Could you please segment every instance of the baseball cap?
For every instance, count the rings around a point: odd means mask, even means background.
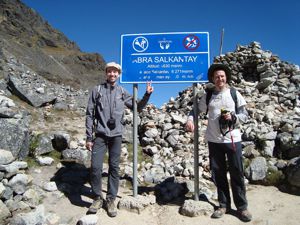
[[[120,65],[115,62],[110,62],[108,63],[107,63],[105,67],[105,72],[107,69],[107,68],[111,67],[116,68],[119,72],[120,74],[122,70]]]

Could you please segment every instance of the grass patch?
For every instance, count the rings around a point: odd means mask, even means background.
[[[38,146],[39,146],[39,142],[41,137],[41,134],[36,134],[38,135],[32,135],[30,139],[29,150],[29,155],[30,157],[34,157],[35,155],[35,151]]]
[[[35,168],[40,166],[36,160],[32,157],[31,156],[27,156],[24,160],[27,164],[28,168]]]
[[[35,108],[24,100],[20,99],[17,95],[12,94],[12,95],[8,97],[15,102],[17,106],[19,106],[24,109],[25,109],[30,112],[34,111]]]
[[[267,174],[265,179],[265,183],[266,185],[275,186],[280,184],[284,181],[285,177],[282,171],[273,169],[272,168],[268,168]]]
[[[53,158],[55,163],[59,163],[62,158],[62,153],[60,151],[54,150],[50,152],[46,155],[48,156],[52,158]]]
[[[243,160],[243,164],[244,168],[248,168],[250,166],[251,160],[247,158],[244,158]]]
[[[128,151],[128,156],[126,157],[122,157],[122,153],[121,155],[120,162],[121,164],[129,162],[133,162],[133,144],[129,144],[131,143],[127,144],[126,143],[127,153]],[[138,152],[137,158],[138,164],[139,164],[143,162],[148,163],[148,162],[152,162],[152,157],[149,156],[143,153],[142,147],[139,144],[138,146]],[[108,150],[107,148],[105,155],[104,156],[104,163],[107,163],[108,165],[108,159],[109,155]]]
[[[139,144],[138,146],[137,153],[138,153],[137,157],[138,163],[140,163],[144,161],[145,163],[152,162],[152,157],[149,156],[143,153],[142,147]],[[133,161],[133,144],[127,144],[128,157],[128,161]]]
[[[264,139],[257,139],[256,144],[257,149],[261,152],[263,152],[263,151],[266,146],[266,140]]]
[[[69,50],[69,49],[62,47],[64,46],[59,46],[55,47],[45,46],[44,48],[43,46],[43,51],[44,51],[49,54],[59,54],[68,55],[66,56],[71,55],[78,54],[78,51],[73,50]]]
[[[53,158],[55,163],[59,163],[60,162],[62,157],[62,153],[56,150],[54,150],[44,155],[41,155],[41,157],[43,157],[47,156]],[[39,163],[36,161],[35,156],[30,155],[28,156],[23,160],[28,163],[28,168],[33,168],[40,167]]]

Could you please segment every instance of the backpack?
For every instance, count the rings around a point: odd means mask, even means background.
[[[235,104],[235,112],[237,112],[238,105],[237,104],[237,98],[236,89],[232,87],[230,87],[230,93],[233,100]],[[206,89],[206,106],[207,104],[206,114],[206,116],[208,112],[208,108],[209,102],[212,96],[213,92],[213,90],[212,89],[208,89],[207,91]]]

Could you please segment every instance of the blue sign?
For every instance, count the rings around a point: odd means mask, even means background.
[[[125,34],[121,36],[121,59],[122,73],[120,79],[120,83],[144,83],[151,81],[154,83],[161,83],[206,82],[208,81],[207,72],[210,62],[209,49],[209,32],[177,32],[175,33],[155,33],[133,34]]]

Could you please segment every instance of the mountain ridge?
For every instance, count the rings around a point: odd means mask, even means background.
[[[61,32],[54,28],[35,11],[24,4],[19,0],[0,0],[0,50],[4,49],[17,57],[22,62],[40,75],[53,82],[66,84],[76,88],[88,89],[95,84],[105,80],[105,72],[104,74],[105,61],[101,55],[97,53],[88,53],[82,52],[76,43],[70,40]]]

